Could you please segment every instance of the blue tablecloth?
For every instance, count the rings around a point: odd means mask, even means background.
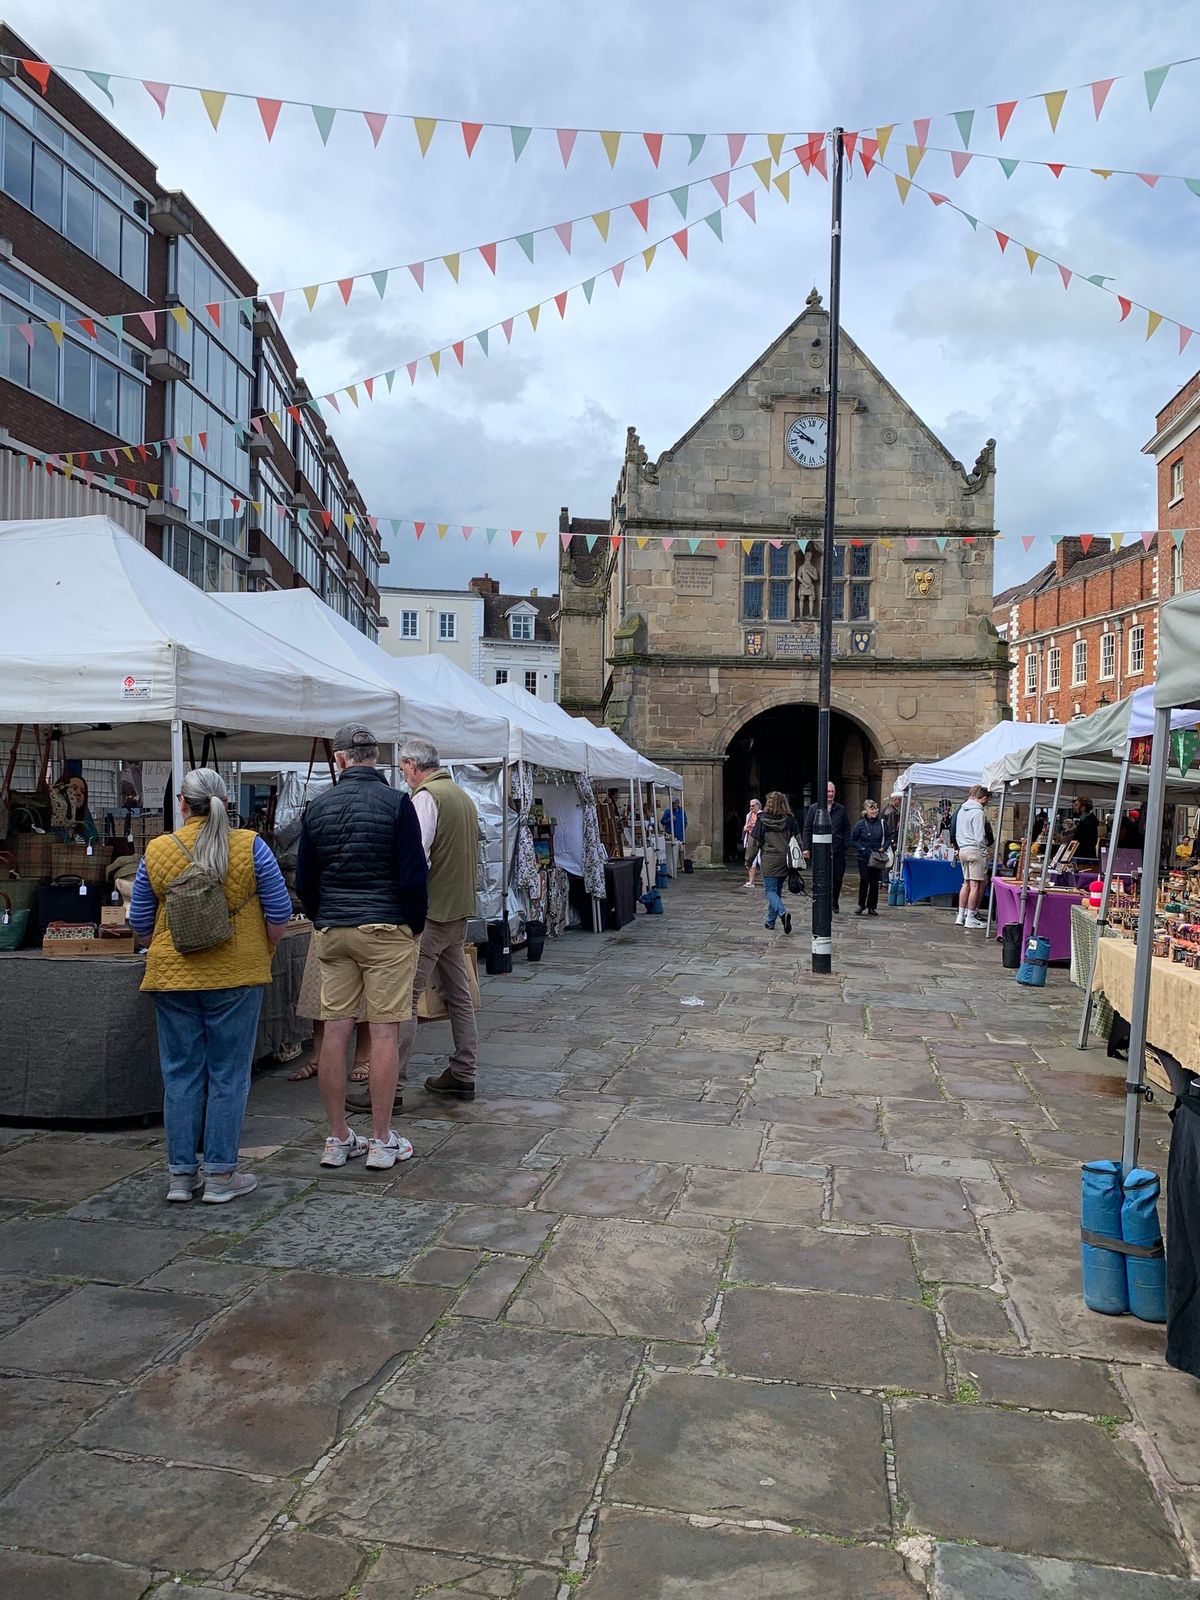
[[[946,895],[957,895],[962,887],[963,879],[961,870],[955,862],[905,856],[902,867],[902,877],[906,901],[911,903]]]

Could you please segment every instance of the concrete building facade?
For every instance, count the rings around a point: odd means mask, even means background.
[[[801,315],[672,448],[652,462],[632,428],[608,522],[562,517],[560,567],[563,704],[597,718],[685,777],[689,852],[701,864],[721,860],[751,795],[782,788],[798,807],[813,799],[816,759],[817,652],[827,404],[828,317],[815,290]],[[992,623],[994,460],[991,440],[967,472],[843,331],[835,544],[832,773],[853,816],[867,796],[885,795],[904,765],[952,752],[1005,714],[1006,658]]]

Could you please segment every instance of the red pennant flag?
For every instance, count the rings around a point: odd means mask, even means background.
[[[794,147],[794,151],[805,174],[811,175],[813,164],[812,154],[807,144]]]
[[[22,60],[20,64],[25,71],[38,85],[43,96],[47,93],[51,69],[49,64],[41,61],[29,60]]]
[[[828,179],[828,173],[824,135],[810,135],[809,149],[813,168],[820,173],[823,178]]]
[[[728,545],[728,539],[719,538],[715,540],[716,549],[723,550]]]
[[[847,162],[851,167],[854,161],[857,143],[860,135],[856,132],[848,132],[843,135],[843,145]]]
[[[1079,541],[1083,551],[1086,555],[1089,550],[1094,537],[1091,533],[1079,535]]]
[[[752,221],[756,221],[756,199],[755,192],[753,191],[738,197],[738,203],[750,218]]]
[[[951,163],[955,178],[960,178],[973,158],[972,153],[965,151],[951,151]]]
[[[860,161],[865,175],[869,176],[877,159],[878,151],[878,142],[876,138],[864,135],[861,142]]]
[[[1036,536],[1021,536],[1021,542],[1026,553],[1032,548],[1035,541]]]
[[[1058,263],[1058,269],[1063,282],[1064,289],[1069,288],[1069,284],[1073,275],[1072,270]]]
[[[1009,236],[997,230],[993,230],[1001,251],[1004,254],[1009,240]]]
[[[325,530],[328,531],[331,525],[332,519],[332,512],[323,509],[320,513],[320,519]]]
[[[369,377],[364,380],[363,385],[369,400],[373,400],[373,394],[375,378]]]
[[[239,497],[235,496],[231,499],[231,508],[236,515],[240,510],[243,503]]]
[[[409,264],[408,269],[413,277],[419,289],[423,291],[424,287],[424,269],[425,263],[422,261]]]
[[[934,205],[938,207],[944,204],[948,203],[948,198],[944,195],[930,191],[929,198]]]
[[[1121,310],[1119,321],[1123,321],[1130,315],[1132,302],[1128,298],[1118,295],[1117,297]]]
[[[663,141],[663,133],[643,133],[643,139],[655,168],[659,167]]]
[[[611,270],[615,284],[619,287],[622,281],[625,265],[623,261],[615,264]]]
[[[426,524],[423,522],[414,522],[414,531],[416,539],[419,541],[423,534]]]
[[[205,305],[206,312],[215,325],[219,327],[221,322],[221,304],[218,302],[212,302]]]
[[[970,536],[964,535],[961,542],[965,545],[973,545],[976,541],[976,536]]]
[[[364,111],[363,115],[371,135],[374,147],[377,148],[388,119],[387,114],[383,113]]]
[[[737,165],[746,140],[746,134],[732,134],[727,134],[727,141],[729,157],[729,163],[731,168]]]
[[[914,132],[916,145],[922,149],[926,147],[932,118],[926,117],[913,120]]]
[[[287,406],[287,413],[292,420],[298,424],[300,420],[300,407],[296,405]]]
[[[560,315],[560,319],[565,318],[565,313],[569,291],[563,291],[554,297],[555,303]]]
[[[1064,163],[1046,163],[1047,168],[1052,172],[1056,179],[1060,178],[1065,165]]]
[[[415,386],[415,381],[418,363],[414,361],[406,364],[406,369],[410,377],[410,386]]]
[[[519,541],[522,535],[522,530],[512,529],[514,530],[510,530],[511,543],[515,547]]]
[[[350,298],[353,290],[355,279],[352,277],[343,279],[337,280],[337,286],[341,295],[344,304],[348,304]]]
[[[618,550],[622,541],[622,535],[613,533],[610,537],[610,546],[613,551]]]
[[[1179,330],[1179,344],[1178,349],[1180,354],[1182,354],[1192,336],[1194,330],[1180,325]]]
[[[143,79],[143,85],[157,105],[160,111],[160,117],[165,119],[166,102],[171,85]]]
[[[571,254],[573,224],[570,220],[554,225],[554,230],[567,255]]]
[[[679,230],[672,235],[672,240],[676,245],[684,259],[686,260],[688,256],[688,230],[686,227]]]
[[[1091,86],[1095,118],[1098,120],[1115,79],[1093,81]]]
[[[1015,110],[1018,102],[1014,100],[1006,102],[998,103],[995,108],[996,112],[999,137],[1003,139]]]
[[[1159,180],[1159,175],[1155,174],[1139,172],[1137,175],[1151,189],[1155,188]]]
[[[458,341],[453,344],[452,349],[460,367],[464,365],[464,351],[465,341]]]
[[[197,435],[201,450],[205,455],[207,452],[207,441],[208,435],[206,431],[202,431]],[[138,448],[140,454],[141,447]]]
[[[137,490],[137,485],[136,480],[129,478],[124,481],[126,487],[131,494],[136,494]],[[49,466],[47,470],[49,471]]]
[[[479,251],[493,275],[496,273],[497,243],[492,243],[479,247]]]
[[[724,172],[712,176],[710,180],[724,205],[729,205],[729,191],[730,173]]]
[[[97,336],[96,328],[94,320],[90,318],[85,317],[79,319],[79,325],[90,339],[96,340]]]
[[[564,168],[568,167],[578,134],[578,130],[568,129],[557,129],[557,140]]]
[[[282,107],[282,100],[263,97],[256,97],[256,102],[268,142],[272,142],[273,136]]]
[[[514,319],[511,317],[504,319],[501,325],[506,339],[506,343],[511,344],[512,331],[513,327]]]
[[[473,151],[482,131],[482,123],[461,122],[461,126],[464,143],[468,158],[472,157]]]
[[[645,198],[631,203],[630,208],[644,231],[648,231],[649,199]]]

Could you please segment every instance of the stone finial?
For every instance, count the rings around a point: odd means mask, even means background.
[[[811,310],[821,309],[822,303],[822,297],[819,290],[814,286],[810,292],[806,299],[806,309]]]
[[[647,458],[645,449],[641,442],[635,427],[629,426],[627,430],[625,453],[625,461],[637,464],[644,464]]]
[[[995,472],[995,451],[996,439],[987,440],[977,457],[972,471],[965,474],[966,480],[963,493],[970,495],[978,494],[986,485],[988,477]]]

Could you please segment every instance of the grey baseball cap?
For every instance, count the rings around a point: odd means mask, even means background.
[[[347,724],[338,729],[332,742],[333,751],[348,752],[358,748],[378,745],[378,740],[372,732],[360,724]]]

